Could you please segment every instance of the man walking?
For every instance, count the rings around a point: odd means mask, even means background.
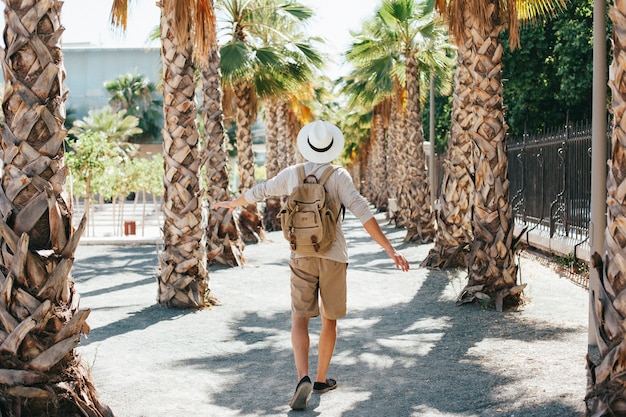
[[[290,260],[291,280],[292,327],[291,334],[295,364],[298,374],[298,383],[290,405],[293,410],[306,409],[311,392],[322,394],[337,387],[337,380],[326,377],[336,342],[336,321],[346,315],[346,278],[348,258],[346,241],[341,229],[341,218],[337,222],[335,240],[327,251],[305,256],[299,255],[292,251]],[[372,214],[366,201],[357,190],[348,171],[340,167],[332,173],[325,184],[326,191],[332,200],[348,209],[359,219],[370,236],[382,247],[398,269],[409,271],[409,264],[405,257],[393,248]],[[343,151],[344,139],[342,132],[333,124],[323,121],[315,121],[304,126],[298,134],[297,145],[300,152],[309,162],[304,164],[305,177],[312,175],[319,179],[326,170],[334,168],[329,164]],[[234,200],[217,203],[213,208],[228,208],[233,211],[236,207],[261,201],[269,197],[288,195],[299,183],[297,166],[290,166],[272,178],[252,188]],[[314,385],[309,378],[309,319],[321,314],[322,324],[318,347],[318,367]]]

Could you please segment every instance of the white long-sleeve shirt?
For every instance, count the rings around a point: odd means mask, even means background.
[[[349,173],[345,168],[338,168],[327,181],[325,187],[331,199],[342,204],[356,216],[363,224],[373,217],[367,202],[357,190]],[[257,185],[245,192],[244,197],[248,203],[255,203],[273,196],[289,195],[298,184],[298,178],[296,165],[286,168],[270,179]],[[347,244],[341,228],[341,215],[337,223],[336,239],[327,252],[316,256],[344,263],[348,262]],[[329,164],[320,164],[308,162],[304,164],[305,176],[312,174],[319,179],[324,171],[331,168]],[[301,257],[292,252],[291,257]]]

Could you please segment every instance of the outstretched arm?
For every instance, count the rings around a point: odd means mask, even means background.
[[[236,207],[248,204],[243,194],[233,200],[219,202],[213,205],[213,209],[223,208],[227,208],[231,211],[235,209]]]
[[[393,260],[397,268],[403,271],[409,271],[409,263],[405,257],[393,247],[381,229],[375,217],[373,217],[363,224],[363,225],[370,236],[382,247],[383,247],[388,256]]]
[[[289,181],[291,173],[295,171],[295,166],[291,166],[284,169],[272,178],[256,185],[247,191],[231,201],[225,201],[219,202],[213,205],[213,209],[224,208],[228,208],[231,212],[237,207],[252,204],[256,202],[261,201],[271,196],[278,196],[290,194]]]

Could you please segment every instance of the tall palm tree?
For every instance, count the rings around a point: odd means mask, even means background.
[[[624,258],[626,260],[626,227],[626,207],[624,198],[626,163],[626,132],[624,128],[624,109],[626,98],[622,80],[626,74],[626,37],[626,3],[616,2],[611,6],[610,15],[613,25],[613,60],[610,67],[608,83],[612,92],[612,112],[614,116],[611,142],[612,146],[607,182],[607,226],[605,236],[605,253],[601,255],[597,253],[593,254],[592,261],[600,278],[598,294],[592,294],[592,304],[591,309],[594,322],[590,331],[595,332],[600,356],[597,363],[588,362],[591,373],[591,388],[587,396],[592,402],[588,415],[593,417],[614,416],[622,416],[626,411],[626,394],[624,378],[626,343],[624,321],[626,314],[626,306],[622,301],[626,294]]]
[[[228,155],[225,148],[226,138],[223,122],[222,97],[219,48],[217,41],[216,23],[212,12],[213,21],[210,29],[212,33],[208,59],[208,65],[200,70],[200,75],[202,91],[201,112],[203,120],[204,145],[203,150],[206,170],[205,177],[208,215],[206,231],[206,243],[208,262],[232,266],[241,266],[245,261],[243,257],[244,244],[240,237],[239,230],[231,212],[227,209],[213,210],[214,204],[220,201],[225,201],[231,198],[229,194]]]
[[[276,155],[279,159],[275,168],[279,171],[292,164],[295,160],[294,133],[290,128],[289,124],[294,112],[292,105],[297,105],[309,90],[316,69],[321,68],[324,59],[314,46],[320,39],[307,37],[303,33],[304,25],[312,15],[312,10],[294,2],[289,7],[293,10],[299,9],[297,17],[289,13],[269,13],[263,25],[258,25],[255,29],[254,34],[262,48],[275,51],[276,59],[272,62],[267,62],[261,69],[264,80],[263,84],[257,83],[257,92],[264,103],[268,102],[272,104],[265,107],[266,118],[273,120],[274,125],[267,133],[276,137],[277,150]],[[277,27],[282,29],[276,32]],[[272,176],[270,171],[268,178]]]
[[[377,78],[390,77],[383,85],[391,86],[391,109],[389,133],[387,137],[387,150],[389,177],[394,179],[389,187],[391,195],[398,202],[398,211],[394,213],[397,224],[407,228],[406,241],[419,241],[425,243],[432,240],[435,231],[434,214],[430,206],[430,192],[423,148],[423,131],[421,123],[421,104],[425,96],[421,87],[424,82],[422,72],[428,67],[442,74],[451,67],[446,57],[446,46],[444,32],[436,26],[433,16],[433,4],[426,1],[417,3],[411,0],[390,0],[384,2],[374,19],[366,24],[358,42],[354,43],[347,55],[349,60],[380,74]]]
[[[82,363],[75,349],[82,335],[90,332],[86,321],[90,310],[81,310],[70,273],[79,241],[87,223],[84,216],[77,231],[72,227],[73,206],[65,191],[67,169],[64,162],[65,116],[65,101],[67,93],[64,83],[65,73],[61,48],[61,15],[62,1],[6,1],[4,38],[6,43],[3,59],[6,86],[2,104],[5,121],[1,132],[2,140],[0,155],[3,165],[0,192],[0,253],[0,332],[2,336],[0,370],[0,414],[8,416],[78,415],[113,416],[112,410],[100,403],[88,369]]]
[[[471,302],[477,299],[486,300],[500,311],[505,306],[513,307],[519,305],[525,284],[517,285],[517,267],[514,257],[514,227],[509,196],[508,165],[506,155],[504,109],[502,101],[502,79],[501,58],[503,50],[499,36],[504,25],[508,24],[510,45],[514,48],[519,43],[518,20],[534,17],[540,12],[564,5],[562,1],[539,0],[522,2],[523,8],[517,9],[517,0],[449,0],[438,0],[438,7],[447,14],[451,33],[457,44],[469,49],[471,53],[465,54],[463,58],[472,57],[472,62],[463,61],[471,77],[468,94],[470,99],[465,103],[471,107],[465,109],[467,118],[461,122],[461,129],[466,129],[471,137],[473,152],[471,158],[473,173],[472,240],[468,260],[468,283],[458,299],[459,303]]]
[[[313,11],[293,0],[281,3],[276,0],[225,0],[220,5],[225,17],[227,42],[221,48],[221,67],[225,82],[232,89],[235,100],[235,114],[237,147],[239,166],[239,191],[243,193],[255,185],[254,159],[251,128],[257,117],[257,98],[271,96],[283,89],[282,79],[277,76],[280,70],[285,68],[284,61],[286,49],[284,41],[277,44],[276,39],[290,40],[294,24],[285,22],[301,22],[311,17]],[[243,208],[240,218],[242,236],[245,242],[256,242],[263,238],[263,230],[257,206],[253,204]],[[272,42],[268,42],[268,33],[272,33]],[[301,48],[297,43],[291,45],[295,48]],[[281,24],[273,26],[278,20]]]
[[[387,203],[389,196],[389,182],[385,179],[393,177],[388,173],[394,169],[393,165],[388,163],[388,133],[392,111],[391,106],[394,89],[397,85],[390,75],[390,70],[393,66],[393,58],[386,56],[371,58],[369,51],[371,34],[370,23],[366,22],[363,32],[359,34],[346,53],[347,59],[355,65],[354,70],[340,81],[343,83],[341,90],[348,98],[348,104],[350,108],[356,108],[360,105],[372,108],[372,119],[368,145],[368,163],[369,171],[367,180],[368,188],[366,194],[370,202],[379,210],[387,210]]]
[[[404,241],[418,241],[424,244],[433,240],[435,232],[434,212],[431,207],[429,176],[426,171],[425,156],[423,148],[422,108],[421,103],[424,96],[420,87],[425,84],[422,78],[423,69],[427,66],[437,69],[441,73],[451,67],[447,59],[446,53],[449,47],[445,33],[434,19],[433,2],[429,1],[399,0],[386,0],[378,13],[382,21],[386,39],[390,38],[403,59],[406,103],[401,115],[398,151],[402,157],[398,159],[399,186],[396,196],[399,208],[398,222],[407,228],[407,235]]]
[[[202,308],[217,303],[210,293],[205,249],[202,244],[203,235],[199,180],[201,162],[199,144],[199,133],[196,120],[195,92],[196,88],[195,65],[206,66],[208,57],[210,33],[206,33],[198,40],[198,32],[208,29],[213,21],[210,16],[214,10],[208,3],[189,0],[164,0],[160,3],[161,11],[161,55],[163,63],[164,115],[165,125],[163,131],[163,155],[165,160],[164,193],[164,221],[163,234],[165,247],[159,257],[160,271],[157,277],[159,287],[158,294],[158,304],[179,308]],[[190,21],[190,15],[199,20]]]
[[[215,21],[213,7],[205,0],[164,0],[157,3],[161,10],[160,34],[161,38],[161,57],[163,64],[164,121],[163,138],[163,151],[165,170],[163,203],[164,224],[163,228],[164,250],[159,256],[160,270],[157,276],[158,286],[158,304],[176,308],[203,308],[218,302],[210,293],[206,251],[202,243],[203,235],[199,180],[201,163],[199,134],[196,117],[195,92],[196,88],[195,67],[207,68]],[[114,1],[112,11],[112,23],[126,28],[127,2]]]
[[[466,267],[470,244],[472,240],[471,220],[474,191],[472,153],[472,139],[467,123],[471,117],[471,95],[472,73],[468,70],[476,59],[476,48],[468,48],[463,43],[458,45],[451,119],[452,121],[447,156],[443,164],[444,171],[439,198],[439,209],[437,213],[437,227],[433,247],[422,263],[422,266],[440,268]]]

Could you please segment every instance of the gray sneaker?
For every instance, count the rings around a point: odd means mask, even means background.
[[[292,409],[297,410],[304,410],[307,408],[309,399],[312,391],[312,384],[310,379],[307,375],[300,380],[297,386],[294,394],[289,404]]]

